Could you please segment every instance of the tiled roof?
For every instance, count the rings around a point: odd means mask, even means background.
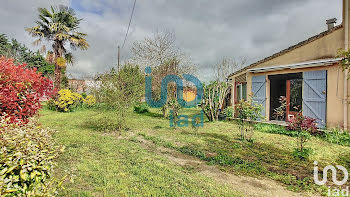
[[[331,33],[343,27],[343,25],[341,24],[329,30],[323,32],[310,38],[299,43],[281,51],[263,59],[256,62],[235,72],[228,76],[230,77],[236,74],[246,70],[254,67],[258,65],[273,59],[285,54],[300,47],[310,43]]]

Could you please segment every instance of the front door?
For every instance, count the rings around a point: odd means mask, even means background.
[[[302,73],[289,73],[291,74],[271,75],[269,76],[270,82],[270,120],[287,121],[294,117],[296,113],[302,109]]]

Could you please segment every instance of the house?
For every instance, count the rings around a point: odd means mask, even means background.
[[[69,88],[75,92],[82,93],[89,93],[91,89],[98,86],[98,82],[97,80],[89,79],[68,79],[68,82]]]
[[[285,114],[286,119],[292,118],[295,114],[295,106],[301,108],[304,116],[308,116],[317,119],[318,127],[339,127],[348,130],[350,123],[350,115],[348,94],[350,86],[350,82],[348,78],[347,70],[343,71],[340,61],[341,59],[337,57],[339,48],[348,51],[349,47],[349,0],[343,0],[343,20],[341,25],[335,26],[336,19],[327,20],[328,30],[299,43],[248,66],[231,74],[228,79],[234,84],[231,91],[231,104],[234,106],[239,100],[244,99],[252,100],[257,103],[262,104],[263,108],[262,113],[267,121],[275,120],[274,111],[280,105],[279,98],[283,95],[287,100],[287,106]]]

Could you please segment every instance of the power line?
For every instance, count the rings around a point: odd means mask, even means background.
[[[124,41],[122,47],[123,50],[128,34],[132,19],[136,3],[136,0],[134,0],[134,2],[130,18],[127,30]]]

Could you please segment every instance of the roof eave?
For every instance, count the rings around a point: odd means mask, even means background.
[[[333,59],[327,59],[319,60],[304,62],[293,64],[283,65],[279,65],[268,67],[258,68],[252,69],[248,69],[248,72],[255,73],[262,73],[267,72],[285,70],[287,69],[294,70],[292,69],[308,68],[332,65],[341,61],[343,59],[341,58],[337,58]]]

